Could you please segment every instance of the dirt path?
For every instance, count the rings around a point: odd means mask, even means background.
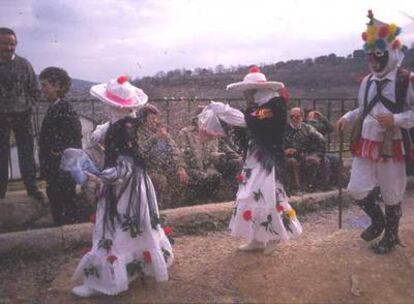
[[[43,260],[4,266],[1,271],[0,303],[155,303],[192,303],[199,302],[226,303],[365,303],[412,303],[414,298],[414,200],[410,194],[405,201],[401,238],[407,247],[398,249],[386,256],[377,256],[370,252],[368,244],[359,239],[360,226],[366,224],[367,220],[357,208],[347,209],[344,214],[344,229],[337,230],[337,211],[328,211],[313,213],[300,218],[304,226],[304,234],[296,240],[281,246],[272,256],[265,256],[260,253],[241,253],[235,249],[242,241],[230,238],[226,233],[213,233],[203,236],[188,236],[177,238],[174,250],[177,260],[170,271],[170,281],[158,284],[149,278],[145,286],[138,280],[131,283],[130,290],[116,297],[96,297],[88,299],[77,299],[69,293],[73,286],[70,277],[80,257],[80,253],[73,251],[64,256],[58,256],[48,261]],[[360,296],[354,295],[351,291],[351,278],[353,278],[356,292],[360,291]]]

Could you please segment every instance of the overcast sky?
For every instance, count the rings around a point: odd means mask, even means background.
[[[294,59],[312,58],[331,53],[344,57],[362,46],[360,35],[365,28],[367,9],[372,8],[377,18],[388,23],[394,22],[403,28],[402,42],[409,46],[414,42],[414,21],[406,15],[414,16],[414,0],[345,0],[341,1],[323,0],[178,0],[0,0],[0,26],[12,27],[17,33],[19,42],[17,53],[29,59],[37,72],[50,65],[66,68],[72,77],[94,81],[105,81],[124,73],[133,77],[140,77],[177,68],[214,67],[220,64],[226,65],[272,63]]]

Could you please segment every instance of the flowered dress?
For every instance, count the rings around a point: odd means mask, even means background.
[[[286,105],[283,99],[279,97],[275,97],[260,106],[247,109],[244,114],[239,111],[228,106],[221,106],[216,103],[207,107],[201,116],[206,115],[211,111],[220,119],[231,125],[243,128],[242,143],[246,151],[245,162],[241,174],[237,176],[239,186],[229,227],[233,236],[242,237],[250,241],[254,239],[261,242],[267,242],[271,240],[287,240],[302,233],[302,228],[296,216],[296,212],[290,205],[281,180],[283,174],[284,150],[283,144],[287,119],[287,112]],[[203,132],[209,132],[204,128]]]
[[[250,240],[254,239],[261,242],[267,242],[271,240],[282,240],[284,241],[301,234],[302,230],[301,226],[296,216],[296,212],[290,205],[282,183],[279,180],[273,166],[269,171],[265,169],[257,158],[257,150],[250,148],[241,174],[237,177],[239,182],[239,187],[230,223],[231,235],[241,237]],[[253,141],[249,144],[254,145]]]
[[[158,281],[168,281],[168,267],[173,263],[173,256],[171,244],[161,225],[161,221],[157,204],[157,200],[153,185],[147,173],[145,158],[150,156],[145,155],[145,143],[141,143],[134,137],[131,141],[131,135],[136,133],[137,122],[131,118],[120,120],[111,126],[106,137],[106,148],[111,145],[113,151],[120,151],[112,167],[108,167],[100,173],[99,177],[104,184],[103,194],[98,202],[93,237],[93,245],[90,251],[83,256],[74,274],[74,279],[82,278],[85,285],[104,294],[113,295],[128,289],[128,283],[135,278],[145,275],[153,276]]]

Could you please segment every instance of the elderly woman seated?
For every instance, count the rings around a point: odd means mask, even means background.
[[[138,136],[145,144],[146,148],[150,153],[153,166],[149,165],[150,168],[156,168],[148,172],[156,190],[160,207],[162,209],[180,206],[178,200],[183,188],[188,182],[188,177],[184,160],[182,155],[175,142],[162,124],[159,119],[160,111],[153,105],[147,104],[138,111],[137,117],[144,121],[143,128],[138,130]]]

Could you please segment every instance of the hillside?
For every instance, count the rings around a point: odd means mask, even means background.
[[[360,79],[369,72],[364,54],[361,50],[357,50],[346,58],[337,56],[333,54],[318,57],[314,59],[292,60],[259,66],[269,79],[285,82],[289,88],[293,97],[301,98],[306,97],[310,98],[323,97],[355,97],[359,84]],[[145,77],[134,82],[143,89],[153,98],[162,98],[166,96],[181,97],[215,98],[234,97],[224,90],[226,85],[232,82],[241,81],[248,69],[248,65],[228,68],[218,65],[213,72],[213,69],[175,70],[166,73],[160,72],[152,77]],[[403,66],[414,71],[414,48],[407,50]]]
[[[96,83],[88,81],[77,79],[72,79],[72,85],[70,90],[67,96],[71,99],[80,100],[86,98],[90,98],[88,93],[91,86],[95,84]]]
[[[360,79],[369,72],[364,54],[361,50],[357,50],[347,57],[340,57],[333,54],[320,56],[312,59],[282,61],[272,64],[260,65],[261,70],[267,75],[268,79],[284,82],[290,90],[292,97],[301,98],[315,98],[319,97],[330,98],[337,97],[352,98],[356,96]],[[239,97],[226,92],[225,88],[228,83],[241,81],[248,69],[248,65],[227,68],[219,64],[214,69],[208,68],[197,68],[193,70],[179,69],[166,72],[159,72],[154,76],[133,80],[135,84],[140,87],[153,99],[168,97],[186,97],[209,98]],[[68,96],[72,100],[79,101],[90,99],[89,88],[95,83],[77,79],[72,79],[72,87]],[[405,51],[404,67],[414,71],[414,48]]]

